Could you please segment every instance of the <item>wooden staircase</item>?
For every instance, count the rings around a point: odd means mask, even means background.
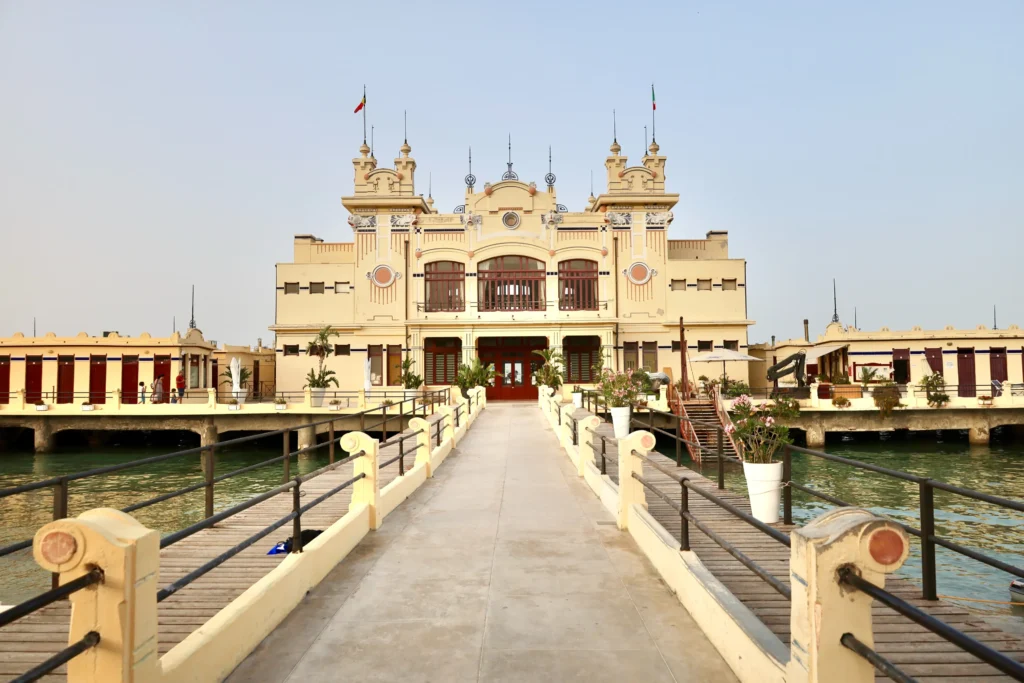
[[[688,400],[676,404],[681,408],[679,414],[693,421],[689,436],[683,437],[702,446],[699,448],[687,445],[691,458],[696,462],[701,462],[705,458],[715,459],[718,441],[718,430],[716,426],[725,428],[714,402],[710,400]],[[723,434],[723,455],[727,458],[736,458],[737,454],[732,441],[728,435]],[[683,422],[684,430],[689,423]]]

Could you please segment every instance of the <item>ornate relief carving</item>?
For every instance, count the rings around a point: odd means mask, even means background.
[[[463,225],[470,226],[480,226],[482,223],[482,216],[475,214],[472,212],[468,212],[459,216]]]
[[[632,214],[625,212],[607,212],[607,217],[612,226],[620,227],[631,226],[632,222]]]
[[[674,216],[670,210],[665,212],[646,212],[646,226],[667,226],[672,221]]]
[[[374,228],[377,226],[376,215],[366,216],[350,215],[348,221],[350,226],[354,228]]]
[[[562,223],[564,217],[557,213],[553,212],[551,213],[547,213],[541,214],[541,220],[544,225],[554,226]]]
[[[379,265],[371,271],[366,273],[366,278],[370,280],[372,284],[382,288],[387,288],[402,276],[389,266],[385,265]]]
[[[417,222],[417,216],[414,214],[404,214],[398,215],[392,214],[390,217],[390,223],[392,227],[409,227],[415,225]]]

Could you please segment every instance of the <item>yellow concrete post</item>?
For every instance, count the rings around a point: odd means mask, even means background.
[[[211,408],[215,408],[217,403],[217,389],[213,388],[207,389],[208,393],[207,400],[207,407]]]
[[[25,410],[26,393],[24,388],[19,388],[15,393],[14,399],[12,402],[12,409],[21,410]]]
[[[543,409],[546,405],[547,399],[547,386],[542,384],[538,386],[538,406]]]
[[[787,668],[787,683],[823,683],[834,681],[849,683],[871,683],[875,678],[874,666],[839,642],[841,637],[848,632],[870,648],[874,646],[870,597],[860,591],[839,585],[837,575],[839,567],[850,566],[864,579],[884,589],[886,574],[896,571],[906,559],[909,551],[909,539],[905,531],[895,523],[857,508],[837,508],[820,516],[807,525],[792,532],[790,569],[792,578],[791,633],[791,658]]]
[[[590,415],[580,420],[578,427],[579,429],[579,436],[578,441],[579,445],[578,476],[584,476],[584,470],[586,463],[596,463],[596,453],[594,447],[594,442],[596,438],[595,432],[598,428],[602,421],[598,416]]]
[[[380,508],[380,490],[378,476],[378,464],[379,442],[363,432],[349,432],[343,436],[340,442],[341,447],[350,454],[363,453],[353,463],[353,476],[366,475],[353,485],[350,507],[359,504],[366,504],[369,508],[369,519],[370,529],[378,529],[382,520],[378,512]]]
[[[304,407],[308,408],[312,408],[312,397],[311,388],[307,386],[304,389],[304,394],[303,403]]]
[[[154,683],[159,680],[159,656],[157,648],[157,579],[159,568],[159,532],[146,528],[129,515],[113,509],[100,508],[85,512],[77,518],[57,520],[40,528],[34,536],[33,554],[37,563],[46,571],[59,573],[62,585],[86,574],[95,566],[104,572],[103,582],[73,593],[70,598],[72,604],[69,643],[76,643],[92,630],[100,635],[100,643],[71,660],[66,667],[69,683]]]
[[[426,419],[419,417],[414,417],[409,420],[409,428],[414,431],[419,431],[423,432],[416,436],[415,443],[416,450],[415,465],[425,464],[427,478],[432,477],[432,470],[430,464],[431,453],[433,444],[431,438],[431,425]]]
[[[111,410],[120,410],[122,403],[122,399],[121,392],[120,388],[116,388],[111,391],[112,397],[110,404]]]
[[[618,441],[618,462],[619,492],[617,510],[617,522],[619,530],[626,530],[628,526],[628,516],[630,506],[635,503],[647,508],[645,489],[642,483],[635,479],[632,475],[643,476],[642,466],[643,460],[632,452],[636,451],[641,456],[646,456],[655,445],[655,437],[648,431],[636,431],[630,433],[627,437]]]
[[[357,405],[358,409],[362,410],[366,410],[366,394],[365,389],[361,388],[358,391],[357,401]]]

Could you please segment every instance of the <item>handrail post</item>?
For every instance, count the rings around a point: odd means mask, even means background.
[[[53,487],[53,497],[52,520],[55,521],[68,517],[68,482],[66,478],[62,477]],[[54,589],[60,586],[60,576],[58,572],[51,575],[51,588]]]
[[[301,515],[300,511],[301,505],[301,477],[296,477],[294,481],[293,494],[293,512],[295,515],[293,522],[291,553],[301,553],[303,550],[301,534]]]
[[[876,671],[867,660],[841,644],[841,639],[847,632],[869,647],[873,647],[872,598],[865,593],[839,584],[839,568],[850,565],[863,579],[884,589],[887,574],[894,572],[904,563],[909,551],[909,536],[896,522],[878,517],[865,510],[847,507],[830,510],[791,533],[791,607],[790,611],[791,651],[785,679],[789,683],[829,683],[833,681],[848,683],[873,683]]]
[[[688,520],[686,516],[689,512],[688,501],[688,489],[686,485],[688,479],[683,477],[680,481],[681,493],[681,506],[680,518],[681,526],[680,539],[682,551],[690,551],[690,546]]]
[[[360,432],[365,431],[365,417],[366,413],[365,409],[360,412],[359,416],[360,420]]]
[[[432,448],[431,450],[432,434],[432,425],[424,418],[417,417],[410,420],[409,428],[414,431],[420,432],[415,436],[416,452],[414,460],[414,466],[424,463],[426,471],[426,477],[429,478],[433,475],[431,462]]]
[[[342,437],[341,442],[342,449],[352,454],[363,453],[353,462],[353,472],[355,476],[364,475],[352,485],[352,495],[349,507],[350,511],[358,505],[365,504],[369,509],[369,528],[375,530],[379,528],[382,521],[379,514],[380,506],[380,493],[378,473],[379,441],[362,432],[349,432]]]
[[[682,418],[677,415],[676,418],[676,436],[675,434],[676,442],[675,446],[676,454],[676,466],[681,468],[682,460]]]
[[[723,429],[719,426],[717,430],[717,444],[716,448],[717,462],[717,484],[719,490],[725,490],[724,453],[724,440]]]
[[[382,442],[387,440],[387,421],[388,417],[387,414],[388,406],[382,402],[381,408],[382,412],[382,436],[381,440]]]
[[[329,443],[328,450],[329,460],[329,464],[333,464],[335,461],[335,438],[336,440],[335,431],[335,424],[333,419],[329,423],[328,433]]]
[[[33,558],[45,571],[60,572],[62,584],[83,577],[96,567],[104,572],[104,580],[70,595],[71,615],[66,642],[75,643],[92,631],[100,633],[100,643],[71,659],[67,665],[67,680],[76,683],[95,683],[161,680],[157,633],[157,583],[159,572],[159,532],[145,527],[129,515],[113,509],[101,508],[87,511],[75,518],[50,522],[36,532],[33,542]]]
[[[287,483],[290,479],[290,429],[285,429],[283,433],[283,444],[282,448],[283,464],[283,483]]]
[[[792,476],[792,454],[788,444],[783,447],[783,480],[782,484],[783,488],[784,524],[788,525],[792,525],[792,490],[791,486]]]
[[[925,600],[937,600],[937,587],[935,557],[934,498],[934,490],[929,480],[924,480],[919,483],[921,534],[922,593]]]
[[[620,530],[627,530],[631,506],[637,504],[645,508],[647,507],[644,485],[633,477],[634,473],[639,476],[643,476],[642,459],[633,454],[634,450],[644,457],[655,445],[655,437],[648,431],[633,431],[626,438],[618,440],[618,480],[617,525]]]
[[[405,439],[400,439],[398,443],[399,447],[399,477],[404,476],[405,472],[404,462],[405,452],[404,443],[405,445]]]
[[[211,446],[202,453],[202,460],[205,482],[205,518],[213,517],[214,511],[214,484],[215,462],[215,447]]]

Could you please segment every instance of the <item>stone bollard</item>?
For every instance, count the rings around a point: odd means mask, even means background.
[[[360,410],[365,410],[367,406],[366,401],[366,392],[364,388],[359,388],[357,395],[357,408]]]
[[[424,463],[426,468],[426,475],[428,478],[432,477],[431,460],[431,455],[433,448],[432,431],[430,423],[425,418],[416,417],[409,419],[409,429],[414,431],[421,430],[423,433],[417,435],[415,441],[416,447],[415,466]]]
[[[643,475],[642,458],[632,454],[634,450],[642,456],[646,456],[655,446],[655,437],[649,431],[636,431],[630,433],[627,437],[618,441],[618,491],[617,522],[619,530],[626,530],[628,526],[628,519],[629,509],[632,504],[639,504],[646,509],[646,494],[643,484],[632,476],[634,472],[639,476]]]
[[[59,573],[61,585],[81,577],[97,566],[104,572],[104,581],[71,594],[71,616],[69,644],[80,640],[92,630],[99,634],[101,641],[67,663],[67,679],[73,683],[120,683],[158,681],[161,673],[157,646],[157,580],[159,568],[159,532],[146,528],[129,515],[113,509],[100,508],[87,511],[76,518],[62,519],[47,524],[38,530],[33,540],[33,554],[36,561],[46,571]]]
[[[303,393],[304,397],[303,399],[304,403],[303,404],[305,408],[312,408],[312,392],[311,388],[307,386],[304,389]]]
[[[585,472],[585,465],[588,463],[596,463],[597,454],[595,448],[594,443],[597,438],[594,432],[597,430],[602,421],[598,416],[590,415],[580,420],[578,426],[579,459],[578,460],[578,475],[582,477]]]
[[[341,448],[351,454],[362,452],[363,456],[356,458],[353,464],[353,475],[365,474],[365,477],[354,483],[352,487],[352,497],[350,503],[350,510],[357,504],[366,504],[369,508],[369,523],[370,529],[375,530],[379,528],[382,520],[379,515],[380,505],[380,491],[378,475],[378,464],[379,442],[363,432],[349,432],[343,436],[340,442]]]
[[[909,552],[909,540],[906,532],[894,522],[876,516],[865,510],[853,508],[837,508],[820,516],[807,525],[792,532],[790,569],[792,580],[791,630],[792,636],[791,658],[787,668],[787,683],[824,683],[834,681],[849,683],[872,683],[875,678],[874,668],[867,660],[842,645],[840,639],[848,632],[870,648],[874,646],[871,609],[872,599],[864,593],[840,585],[837,578],[840,567],[851,567],[866,580],[884,589],[885,575],[900,569]]]
[[[207,407],[212,409],[216,408],[218,398],[217,389],[215,388],[210,388],[206,391],[208,391]]]
[[[810,397],[810,407],[816,408],[820,407],[820,400],[818,396],[818,386],[819,386],[817,382],[813,382],[809,385]]]

